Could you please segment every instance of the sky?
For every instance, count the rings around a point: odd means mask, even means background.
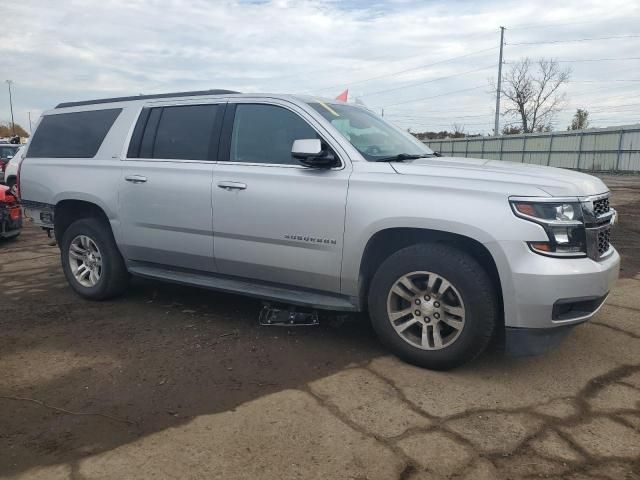
[[[357,98],[395,124],[412,131],[451,130],[454,122],[468,133],[492,133],[496,96],[490,85],[497,77],[500,26],[505,26],[504,68],[524,57],[557,59],[563,68],[571,68],[571,80],[563,89],[567,101],[555,120],[556,128],[564,131],[577,107],[590,110],[592,127],[640,123],[640,2],[627,0],[495,1],[395,0],[391,1],[339,0],[208,1],[200,0],[68,0],[60,3],[47,0],[3,0],[3,33],[0,44],[0,122],[11,120],[6,79],[12,80],[15,121],[29,130],[28,111],[34,124],[40,114],[61,102],[116,96],[218,88],[249,92],[302,93],[333,98],[348,87],[351,99]],[[510,124],[514,119],[502,115],[501,124]]]

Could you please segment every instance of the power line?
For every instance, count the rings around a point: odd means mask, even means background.
[[[379,64],[387,65],[390,63],[395,63],[409,60],[420,57],[424,57],[424,53],[413,55],[406,57],[398,58],[397,56],[393,57],[389,57],[388,55],[362,59],[357,59],[362,62],[374,62],[374,65]],[[273,76],[264,78],[264,80],[271,80],[300,77],[305,77],[315,73],[326,72],[326,67],[324,68],[311,70],[309,71]],[[487,36],[494,33],[488,31],[465,37],[467,39],[472,39]],[[351,67],[346,69],[346,71],[360,70],[363,67],[357,66],[359,67]]]
[[[577,63],[590,62],[613,61],[617,61],[636,60],[640,60],[640,57],[620,57],[616,58],[610,58],[590,59],[586,59],[564,60],[555,60],[559,63]]]
[[[485,49],[479,50],[462,55],[448,58],[431,63],[422,65],[415,67],[386,74],[367,78],[351,82],[342,82],[344,83],[314,89],[317,91],[322,91],[337,88],[345,88],[345,86],[350,87],[353,85],[364,83],[374,80],[391,77],[408,72],[414,71],[452,61],[464,58],[497,49],[499,47],[492,47]]]
[[[598,19],[594,20],[580,21],[560,23],[555,23],[547,24],[549,23],[528,24],[517,26],[509,27],[509,30],[521,30],[536,29],[553,28],[561,26],[578,25],[584,24],[599,23],[615,21],[627,20],[634,19],[627,17],[615,17],[608,19]]]
[[[577,39],[561,40],[555,40],[536,42],[528,42],[510,43],[506,44],[512,46],[525,45],[533,45],[550,44],[569,43],[589,41],[610,40],[616,39],[635,38],[640,38],[640,35],[622,35],[620,36],[598,37]]]
[[[541,29],[548,28],[552,28],[562,26],[577,25],[582,24],[599,23],[595,20],[594,21],[576,22],[571,22],[555,24],[533,24],[521,26],[517,26],[509,27],[509,31],[518,30]]]
[[[618,82],[640,82],[640,79],[603,79],[601,80],[570,80],[570,83],[597,83]]]
[[[391,104],[388,104],[381,106],[385,108],[402,104],[419,102],[425,100],[436,98],[453,94],[458,93],[475,90],[482,88],[486,88],[486,85],[479,85],[479,86],[447,92],[442,94],[437,95],[428,97],[424,97]]]
[[[472,109],[466,108],[461,110],[449,109],[427,110],[420,109],[413,111],[388,112],[387,115],[398,117],[434,117],[438,117],[438,114],[451,114],[451,118],[478,116],[488,116],[494,114],[490,113],[475,115],[477,114],[469,115],[475,111]],[[588,107],[589,111],[593,109],[614,109],[640,106],[640,103],[620,103],[612,105],[606,104],[602,104],[602,102],[598,102]],[[568,108],[577,108],[585,106],[585,102],[580,101],[579,103],[570,98],[566,106]],[[607,99],[617,98],[632,99],[636,98],[640,95],[634,95],[623,94],[612,97],[607,95]],[[580,92],[581,96],[588,95],[598,92],[610,91],[607,89],[599,89]],[[433,116],[429,114],[437,114]]]
[[[589,95],[596,94],[602,92],[610,93],[610,88],[601,88],[601,89],[573,92],[570,96],[580,98]],[[618,94],[612,96],[608,94],[607,99],[623,98],[624,99],[637,97],[639,94],[632,93],[640,87],[634,86],[633,90]]]
[[[436,78],[425,81],[413,83],[402,86],[390,88],[363,94],[361,97],[368,97],[377,95],[383,93],[409,88],[426,84],[446,79],[453,78],[476,72],[485,70],[493,68],[493,65],[484,67],[459,73]]]
[[[460,113],[464,114],[469,113],[469,108],[464,108],[466,109],[458,110],[454,109],[436,110],[425,110],[421,109],[420,108],[419,113]],[[404,114],[409,114],[409,115],[413,112],[404,112]],[[391,112],[388,114],[396,114],[396,112]],[[397,112],[397,114],[403,114],[403,112]],[[490,110],[493,111],[493,109]]]
[[[467,115],[457,115],[449,117],[445,116],[418,115],[399,115],[392,113],[386,115],[392,118],[411,120],[439,119],[448,119],[471,118],[483,118],[492,117],[493,114]]]
[[[392,121],[401,121],[410,123],[412,122],[416,123],[425,122],[431,124],[432,121],[439,121],[452,123],[465,118],[487,118],[493,115],[491,114],[465,115],[454,115],[450,117],[444,116],[421,115],[422,111],[415,114],[404,114],[391,112],[388,115]],[[588,108],[590,114],[602,115],[610,112],[618,117],[628,112],[619,109],[630,109],[631,112],[635,112],[640,103],[629,103],[627,104],[621,104],[613,106],[601,105]],[[479,125],[476,123],[472,123],[468,125]],[[483,124],[489,125],[489,122],[484,122]],[[446,111],[439,111],[445,114]],[[439,123],[432,125],[439,125]]]

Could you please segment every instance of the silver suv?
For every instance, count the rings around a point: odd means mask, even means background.
[[[60,247],[63,270],[72,288],[87,299],[104,300],[123,292],[130,274],[240,294],[317,309],[367,312],[382,342],[404,360],[433,369],[453,368],[478,356],[495,336],[504,334],[508,352],[533,355],[557,343],[575,325],[590,319],[604,302],[619,273],[619,255],[609,243],[609,231],[615,219],[607,187],[596,177],[561,169],[488,160],[438,157],[420,142],[364,108],[325,99],[286,95],[246,94],[217,90],[65,103],[44,114],[31,141],[19,177],[19,189],[27,214],[38,224],[54,231]]]

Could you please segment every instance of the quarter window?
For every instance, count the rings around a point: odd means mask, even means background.
[[[230,161],[234,162],[280,164],[292,164],[299,165],[298,161],[290,155],[294,140],[320,138],[314,129],[300,117],[294,113],[284,108],[270,105],[248,104],[238,104],[236,108],[231,142]]]
[[[27,157],[62,158],[91,158],[95,156],[108,132],[120,113],[123,109],[104,109],[98,110],[47,115],[43,117],[36,131],[27,151]]]

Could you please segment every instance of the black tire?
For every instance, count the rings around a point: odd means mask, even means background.
[[[457,367],[474,359],[483,352],[491,340],[498,321],[498,303],[495,288],[489,276],[483,268],[473,257],[458,249],[437,243],[426,243],[409,246],[394,253],[383,262],[375,273],[370,286],[368,298],[369,311],[373,326],[380,339],[395,355],[408,362],[421,367],[436,370],[445,370]],[[387,300],[391,289],[402,276],[417,271],[432,272],[447,279],[461,295],[465,308],[465,323],[458,336],[450,345],[438,350],[424,350],[413,345],[403,338],[392,325],[387,309]]]
[[[0,242],[11,242],[17,240],[21,233],[21,231],[16,234],[9,237],[0,237]]]
[[[11,190],[16,183],[16,177],[10,177],[6,182],[6,186]]]
[[[66,278],[71,287],[81,296],[93,300],[104,300],[112,298],[120,294],[127,288],[129,281],[129,276],[122,257],[118,249],[110,227],[102,220],[95,218],[84,218],[75,221],[65,231],[60,242],[62,268]],[[87,236],[98,246],[102,259],[102,270],[98,281],[95,286],[89,287],[82,285],[75,277],[71,270],[69,255],[71,242],[79,235]]]

